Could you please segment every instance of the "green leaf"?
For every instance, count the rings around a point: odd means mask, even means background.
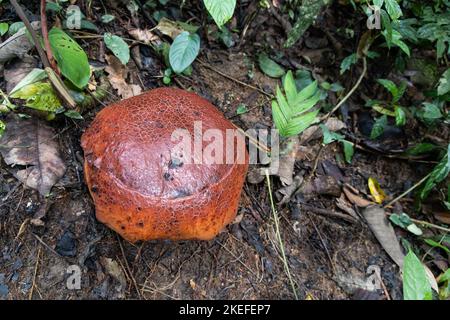
[[[377,119],[376,120],[372,128],[370,137],[371,139],[375,139],[382,135],[387,124],[387,117],[388,116],[384,115]]]
[[[121,62],[124,66],[125,65],[127,64],[130,58],[130,50],[128,45],[121,37],[114,35],[110,33],[105,33],[104,36],[104,41],[106,45],[114,54]]]
[[[342,60],[340,68],[340,73],[341,75],[345,73],[348,70],[350,70],[351,66],[355,64],[357,62],[358,58],[356,53],[353,53]]]
[[[425,243],[426,243],[431,246],[437,248],[439,248],[443,250],[447,253],[450,254],[450,249],[440,243],[435,241],[432,239],[424,239]]]
[[[70,37],[63,31],[61,29],[54,27],[49,31],[49,40],[53,54],[63,75],[73,83],[78,89],[83,89],[88,83],[90,76],[90,68],[87,56],[83,49]]]
[[[293,75],[291,70],[289,70],[283,80],[284,91],[285,91],[288,103],[291,105],[293,105],[297,96],[297,92],[296,83]]]
[[[248,109],[246,105],[241,103],[241,104],[238,105],[236,112],[237,115],[240,115],[248,112]]]
[[[424,102],[423,105],[424,106],[420,112],[420,117],[425,119],[430,120],[439,119],[443,117],[443,116],[440,109],[436,104],[427,102]]]
[[[0,23],[0,36],[2,36],[6,34],[9,28],[9,27],[8,23],[2,22],[4,23]]]
[[[420,236],[423,234],[422,230],[415,225],[411,220],[409,216],[405,213],[397,214],[395,213],[391,215],[390,214],[389,218],[391,222],[400,227],[409,231],[414,234],[418,236]]]
[[[409,253],[405,256],[403,268],[403,290],[404,300],[432,300],[432,290],[431,285],[429,281],[424,267],[421,262],[413,252],[414,251],[409,251]]]
[[[6,127],[5,123],[1,120],[0,121],[0,137],[2,136],[6,128]]]
[[[101,22],[106,24],[113,21],[115,18],[115,16],[114,15],[106,14],[101,17]]]
[[[9,96],[13,98],[25,100],[25,106],[38,110],[42,111],[51,112],[55,112],[60,109],[62,105],[51,84],[47,82],[36,82],[23,87]]]
[[[276,78],[280,78],[281,77],[285,74],[285,70],[278,64],[268,57],[266,54],[263,53],[258,56],[259,68],[267,75],[270,77]]]
[[[379,83],[389,91],[393,97],[397,96],[398,94],[398,89],[396,85],[393,81],[386,79],[378,79],[377,82]]]
[[[402,11],[400,6],[397,2],[396,0],[385,0],[385,6],[388,13],[392,20],[397,20],[401,15],[402,17]]]
[[[345,138],[342,135],[335,132],[330,131],[328,127],[326,125],[322,124],[321,124],[318,126],[322,129],[323,135],[323,144],[327,145],[335,141],[341,141]]]
[[[435,167],[431,173],[430,177],[426,181],[424,186],[419,195],[420,199],[422,200],[426,198],[431,190],[439,183],[443,181],[447,177],[450,172],[450,143],[447,148],[447,152],[443,158]]]
[[[354,153],[354,144],[351,142],[346,140],[342,140],[341,142],[343,146],[344,152],[345,161],[350,164],[352,161],[352,160]]]
[[[395,109],[395,115],[396,125],[398,126],[402,126],[406,124],[406,114],[403,108],[399,106],[396,106]]]
[[[178,73],[182,73],[185,69],[189,67],[198,55],[200,48],[200,37],[196,34],[191,34],[186,31],[182,31],[175,39],[170,47],[169,54],[169,58],[170,64],[174,72]]]
[[[52,11],[58,13],[62,10],[62,6],[57,3],[53,2],[48,2],[47,0],[46,5],[46,11]]]
[[[78,112],[74,110],[69,110],[65,112],[64,111],[64,115],[70,118],[78,120],[82,120],[84,119],[79,112]]]
[[[18,83],[16,85],[11,91],[10,94],[11,94],[30,84],[43,80],[47,78],[47,74],[44,70],[36,68],[35,68],[31,71]]]
[[[439,83],[437,91],[439,96],[442,96],[446,94],[450,91],[450,68],[443,73],[443,74],[439,81]]]
[[[206,8],[210,14],[213,18],[215,22],[220,28],[229,20],[230,20],[233,15],[235,8],[236,4],[236,0],[203,0]]]
[[[17,22],[15,22],[11,24],[9,28],[8,35],[11,36],[13,35],[23,28],[25,28],[25,26],[23,22],[21,21]]]
[[[408,149],[405,153],[407,155],[414,155],[412,156],[428,153],[436,149],[437,147],[436,145],[429,143],[421,143],[419,144],[414,146]]]
[[[299,92],[296,97],[291,96],[291,102],[288,101],[278,86],[276,90],[276,100],[272,100],[272,112],[275,125],[281,135],[287,137],[299,134],[300,133],[318,120],[317,115],[320,109],[310,110],[316,105],[320,98],[320,90],[317,90],[317,80]]]

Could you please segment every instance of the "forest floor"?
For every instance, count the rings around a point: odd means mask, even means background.
[[[4,162],[0,166],[0,283],[7,299],[294,299],[294,294],[281,257],[265,180],[255,183],[246,182],[242,195],[237,220],[211,241],[152,241],[134,244],[128,243],[95,219],[95,209],[84,180],[80,137],[103,105],[99,104],[83,113],[84,120],[59,118],[49,124],[57,131],[57,140],[67,167],[66,175],[53,187],[50,198],[43,200],[37,192],[17,181]],[[341,145],[336,142],[322,147],[322,139],[313,137],[301,143],[292,176],[316,182],[312,190],[291,196],[285,205],[277,205],[286,257],[299,299],[349,299],[353,298],[402,299],[400,270],[383,249],[362,217],[360,210],[344,193],[344,189],[361,198],[371,199],[366,180],[374,176],[390,199],[400,194],[426,175],[433,166],[432,162],[401,158],[382,149],[403,148],[418,140],[419,134],[414,126],[386,134],[369,147],[364,142],[365,111],[363,107],[365,95],[374,98],[384,95],[381,90],[374,90],[373,79],[389,75],[393,62],[388,55],[384,60],[370,64],[367,74],[358,90],[336,114],[346,125],[346,135],[358,137],[358,144],[351,165],[343,161]],[[256,65],[256,54],[262,50],[283,53],[283,58],[276,61],[286,68],[306,68],[322,79],[331,82],[339,81],[348,91],[362,72],[360,66],[344,76],[339,76],[339,62],[356,48],[359,36],[345,40],[337,31],[337,25],[353,25],[355,35],[361,35],[364,25],[357,17],[344,23],[347,7],[335,4],[326,9],[319,20],[296,45],[288,49],[282,47],[285,36],[282,26],[267,12],[256,8],[254,3],[244,2],[237,11],[237,18],[251,16],[245,33],[233,34],[234,46],[227,48],[202,34],[202,48],[191,75],[178,77],[173,85],[189,89],[208,99],[234,123],[243,129],[272,127],[270,99],[252,86],[273,94],[278,82],[260,72]],[[162,86],[161,77],[164,67],[160,58],[145,45],[133,43],[138,47],[128,65],[129,76],[127,81],[140,86],[143,91]],[[100,29],[127,37],[130,28],[150,29],[153,25],[140,12],[131,20],[124,11],[108,4],[108,12],[116,16],[116,22],[107,26],[99,24]],[[105,48],[88,38],[79,40],[91,60],[105,67]],[[67,287],[68,267],[75,265],[81,268],[81,290],[72,290]],[[412,197],[407,196],[394,205],[396,209],[411,213],[414,218],[428,220],[433,218],[414,214]],[[88,18],[96,22],[105,11],[99,1],[93,1],[91,8],[85,11]],[[449,141],[448,128],[437,128],[435,132],[427,133],[438,141]],[[277,203],[282,198],[280,192],[284,187],[277,177],[272,177],[273,190]],[[43,206],[46,212],[41,225],[29,223]],[[107,104],[122,99],[112,89],[103,102]],[[397,236],[415,241],[406,231],[397,228]],[[248,112],[237,116],[236,111],[241,104],[246,104]],[[14,17],[14,10],[4,9],[4,18]],[[336,93],[330,93],[329,100],[334,105],[337,100]],[[28,11],[38,16],[38,8],[29,6]],[[77,1],[81,8],[85,10],[87,1]],[[375,282],[382,285],[377,290],[371,291]],[[198,10],[190,13],[195,21]],[[317,168],[313,173],[317,155]]]

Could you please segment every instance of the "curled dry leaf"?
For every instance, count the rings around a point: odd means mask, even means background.
[[[33,48],[34,46],[30,41],[27,35],[25,27],[21,29],[12,36],[5,41],[0,44],[0,64],[3,64],[11,59],[16,57],[23,58],[27,52]],[[40,30],[40,22],[32,22],[32,26],[34,30]]]
[[[38,119],[20,119],[13,115],[9,115],[6,121],[7,129],[4,134],[0,139],[0,151],[6,164],[13,166],[27,166],[23,169],[21,168],[14,171],[16,178],[31,188],[38,190],[40,194],[44,196],[48,195],[52,187],[64,174],[66,170],[66,166],[60,156],[59,148],[55,138],[55,134],[54,130]]]
[[[180,33],[184,31],[179,25],[177,22],[171,20],[166,18],[162,18],[156,27],[161,33],[170,37],[174,40]]]
[[[118,94],[124,99],[139,95],[142,91],[141,87],[137,85],[127,83],[126,80],[128,76],[128,71],[127,67],[122,64],[115,56],[110,55],[106,55],[106,59],[109,65],[104,69],[108,74],[108,78],[113,88],[117,90]]]
[[[376,205],[371,206],[363,210],[362,214],[367,222],[370,228],[379,242],[387,253],[398,266],[402,268],[405,256],[402,250],[398,240],[395,233],[394,229],[388,220],[385,213],[384,209]]]
[[[158,45],[162,42],[160,38],[149,30],[143,29],[132,29],[127,32],[133,37],[133,38],[146,44],[149,44]]]
[[[361,197],[355,194],[351,191],[349,187],[345,186],[344,186],[343,190],[345,194],[349,201],[359,207],[363,207],[361,208],[367,207],[373,204],[374,203]]]

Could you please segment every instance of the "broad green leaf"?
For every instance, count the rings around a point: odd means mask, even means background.
[[[239,104],[236,111],[236,114],[239,115],[243,114],[248,112],[248,108],[247,107],[245,104]]]
[[[319,127],[321,128],[323,135],[323,144],[327,145],[335,141],[341,141],[345,138],[342,135],[335,132],[330,131],[328,127],[323,124],[320,124]]]
[[[443,116],[440,109],[436,104],[427,102],[424,102],[423,105],[424,106],[420,112],[420,117],[431,120],[435,119],[439,119],[443,117]]]
[[[355,64],[357,62],[358,58],[356,53],[353,53],[342,60],[340,68],[340,73],[341,75],[345,73],[348,70],[350,70],[351,66]]]
[[[400,6],[397,2],[396,0],[385,0],[385,6],[388,13],[392,20],[397,20],[401,15],[402,17],[402,11]]]
[[[388,116],[384,115],[377,119],[376,120],[372,128],[370,137],[371,139],[375,139],[382,135],[387,124],[387,117]]]
[[[10,94],[11,94],[30,84],[43,80],[47,78],[47,74],[44,70],[36,68],[35,68],[27,74],[11,91]]]
[[[263,53],[258,56],[259,68],[267,75],[270,77],[276,78],[280,78],[281,77],[285,74],[285,70],[278,64],[267,56],[267,55]]]
[[[299,115],[309,110],[316,105],[318,101],[319,101],[321,96],[321,91],[317,90],[314,96],[311,97],[306,100],[300,99],[300,101],[303,100],[302,102],[296,102],[293,107],[294,109],[295,115]],[[299,97],[301,93],[297,96],[297,100],[299,100],[298,96]]]
[[[25,100],[25,106],[41,111],[54,112],[58,111],[62,105],[51,84],[47,82],[36,82],[23,87],[9,96],[13,98]]]
[[[317,93],[318,83],[317,81],[314,81],[306,87],[300,91],[295,99],[295,101],[293,104],[294,106],[304,101],[309,98],[310,98],[315,94]]]
[[[405,258],[403,268],[403,292],[404,300],[432,300],[432,290],[431,285],[429,281],[424,267],[421,262],[413,252],[414,251],[409,251]]]
[[[11,36],[13,35],[23,28],[25,28],[25,26],[23,22],[21,21],[17,22],[15,22],[11,24],[8,31],[8,35]]]
[[[106,45],[114,54],[121,62],[124,66],[125,65],[127,64],[130,58],[130,50],[128,45],[121,37],[114,35],[110,33],[105,33],[104,36],[104,41]]]
[[[170,47],[169,54],[169,58],[170,64],[174,72],[181,73],[190,66],[197,56],[199,52],[200,48],[200,37],[196,34],[191,34],[188,32],[184,31],[177,36]]]
[[[8,23],[2,22],[4,23],[0,23],[0,36],[2,36],[6,34],[9,28],[9,27]]]
[[[391,222],[400,227],[409,231],[414,234],[418,236],[420,236],[423,234],[422,230],[415,225],[411,220],[409,216],[405,213],[401,213],[400,215],[396,213],[390,215],[389,218]]]
[[[450,143],[447,148],[447,152],[443,158],[435,167],[431,173],[430,177],[427,179],[423,188],[420,192],[419,196],[421,200],[425,199],[429,193],[437,184],[441,182],[447,177],[450,172]]]
[[[450,68],[443,73],[443,74],[439,81],[439,83],[437,91],[439,96],[441,96],[447,94],[450,90]]]
[[[393,103],[397,103],[403,96],[406,91],[407,87],[407,85],[406,81],[402,81],[398,87],[397,94],[393,96]]]
[[[421,143],[419,144],[414,146],[408,149],[405,153],[405,154],[410,155],[418,155],[428,153],[438,148],[436,145],[429,143]]]
[[[398,126],[402,126],[406,124],[406,114],[403,108],[399,106],[396,106],[395,109],[395,115],[396,125]]]
[[[105,24],[110,22],[114,20],[115,18],[115,16],[114,15],[106,14],[102,16],[101,19],[102,23],[106,23]]]
[[[70,118],[78,120],[82,120],[84,119],[79,112],[78,112],[74,110],[69,110],[65,112],[64,111],[64,115]]]
[[[236,4],[236,0],[203,0],[206,8],[214,20],[217,25],[221,28],[226,22],[232,18],[235,8]]]
[[[346,140],[342,140],[341,142],[343,146],[344,152],[345,161],[350,164],[352,161],[352,160],[354,153],[354,144],[351,142]]]
[[[398,89],[396,85],[393,81],[386,79],[378,79],[377,82],[379,83],[389,91],[394,98],[398,93]]]
[[[63,31],[61,29],[54,27],[49,31],[49,40],[53,54],[63,75],[73,83],[78,89],[83,89],[88,83],[90,76],[90,68],[87,56],[83,49],[70,37]]]

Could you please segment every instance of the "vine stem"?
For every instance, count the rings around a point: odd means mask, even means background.
[[[289,279],[290,285],[296,300],[298,300],[298,296],[296,291],[296,287],[291,275],[284,248],[283,240],[282,240],[279,226],[279,222],[272,194],[271,184],[269,175],[269,171],[267,169],[265,170],[266,176],[267,184],[269,192],[269,197],[271,205],[272,212],[275,225],[275,231],[277,239],[279,244],[279,248],[281,253],[285,271]]]
[[[392,206],[395,203],[404,197],[412,191],[418,187],[430,177],[432,173],[430,172],[429,174],[422,178],[422,179],[407,190],[395,198],[385,205],[384,204],[384,208]]]

